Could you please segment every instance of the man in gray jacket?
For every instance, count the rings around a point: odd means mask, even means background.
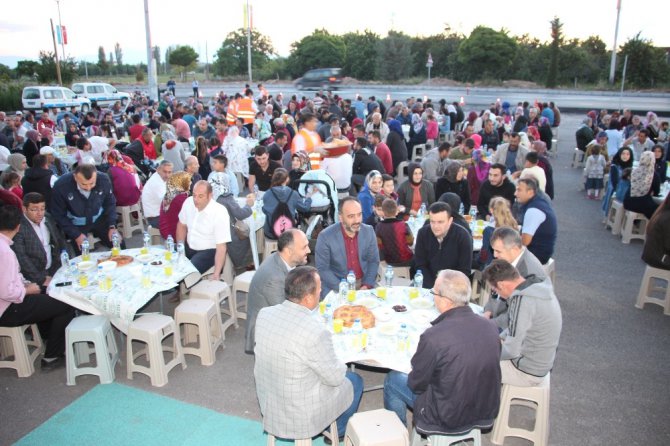
[[[502,343],[501,361],[502,383],[525,387],[535,386],[541,383],[543,379],[552,369],[561,332],[562,320],[560,307],[549,280],[542,281],[534,276],[524,278],[519,274],[518,270],[505,260],[495,259],[483,272],[484,279],[500,297],[507,300],[509,305],[509,325],[501,335]]]
[[[273,253],[265,259],[256,272],[251,282],[248,297],[248,303],[245,339],[245,352],[252,355],[254,351],[256,319],[259,311],[263,308],[279,304],[284,301],[284,286],[286,275],[297,266],[307,264],[307,256],[310,252],[308,239],[303,232],[298,229],[291,229],[284,232],[278,239],[278,251]]]

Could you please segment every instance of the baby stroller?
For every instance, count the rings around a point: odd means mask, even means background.
[[[297,222],[300,227],[304,229],[308,239],[315,239],[320,230],[338,221],[337,212],[338,201],[337,190],[333,179],[324,170],[312,170],[304,173],[302,177],[298,180],[298,192],[303,198],[312,191],[312,205],[309,212],[297,212]]]

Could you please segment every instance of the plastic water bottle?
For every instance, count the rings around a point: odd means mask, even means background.
[[[332,306],[329,302],[327,305],[326,303],[326,308],[323,316],[324,320],[325,323],[327,327],[330,327],[332,322],[332,314],[333,316]]]
[[[64,267],[64,270],[67,281],[71,278],[69,266],[70,266],[70,260],[69,255],[65,249],[64,248],[61,252],[60,257],[61,263],[61,267]]]
[[[77,276],[78,271],[76,262],[73,260],[71,260],[69,264],[69,275],[71,280],[75,280]]]
[[[409,351],[409,335],[406,324],[402,323],[397,335],[397,349],[399,353],[404,353]]]
[[[471,206],[469,213],[470,217],[471,217],[471,221],[476,221],[477,212],[474,206]]]
[[[363,327],[360,319],[355,319],[351,329],[352,337],[352,346],[355,351],[360,351],[364,349],[367,345],[367,332]]]
[[[339,296],[342,303],[345,303],[349,286],[346,279],[342,278],[339,285]]]
[[[174,240],[172,236],[168,234],[168,237],[166,241],[166,246],[165,259],[169,261],[172,259],[172,254],[174,250]]]
[[[418,218],[420,224],[423,224],[425,219],[426,213],[426,204],[424,203],[422,203],[419,210],[417,218]]]
[[[144,264],[142,268],[141,284],[143,288],[150,288],[151,286],[151,280],[150,269],[149,264]]]
[[[143,254],[147,254],[149,253],[149,249],[151,242],[151,236],[150,236],[148,231],[144,231],[143,236],[143,246],[141,250],[142,255]]]
[[[465,211],[464,210],[464,206],[462,202],[459,207],[459,213],[460,215],[464,215]]]
[[[89,243],[87,239],[85,239],[82,244],[81,246],[82,256],[82,261],[89,261],[90,259],[90,248]]]
[[[414,284],[417,289],[421,289],[423,286],[423,275],[421,270],[420,269],[416,271],[414,278]]]
[[[354,291],[355,291],[356,287],[356,278],[354,273],[353,270],[350,270],[347,276],[348,289]]]
[[[111,276],[104,272],[102,266],[98,266],[97,272],[97,276],[98,286],[99,290],[103,292],[109,292],[112,287],[112,281]]]
[[[384,277],[385,277],[385,286],[390,288],[392,285],[394,274],[393,268],[391,265],[387,265],[387,266]]]
[[[185,247],[183,242],[179,242],[178,244],[177,242],[177,260],[180,264],[183,259],[185,254]]]
[[[117,232],[112,233],[112,246],[111,255],[114,256],[118,256],[120,253],[120,241],[119,236]]]

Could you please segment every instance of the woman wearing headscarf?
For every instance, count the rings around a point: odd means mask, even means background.
[[[515,113],[514,122],[512,130],[514,132],[521,132],[526,130],[528,126],[528,120],[525,115],[523,107],[516,107]]]
[[[613,157],[611,163],[610,168],[608,185],[603,197],[602,206],[603,213],[607,215],[609,211],[611,201],[614,193],[617,189],[625,169],[630,169],[633,167],[634,155],[632,149],[628,147],[621,147]],[[624,197],[617,195],[616,200],[622,202]]]
[[[253,212],[252,207],[255,201],[255,194],[248,194],[246,197],[246,202],[244,206],[240,207],[236,199],[230,186],[230,178],[226,176],[219,184],[219,190],[220,194],[217,199],[217,202],[226,208],[230,217],[229,221],[230,227],[231,240],[227,245],[227,252],[231,259],[236,269],[241,269],[253,264],[250,242],[248,238],[241,239],[235,227],[236,221],[241,221],[251,216]],[[255,236],[254,233],[249,236]]]
[[[162,239],[166,239],[170,235],[176,240],[176,228],[179,220],[178,217],[184,202],[189,195],[191,184],[191,174],[183,171],[175,173],[169,177],[166,183],[166,193],[161,204],[159,220],[159,227]]]
[[[539,135],[539,139],[546,144],[546,150],[550,151],[552,147],[552,141],[553,135],[551,127],[549,123],[549,118],[543,116],[539,118],[539,129],[538,127]]]
[[[649,220],[658,206],[654,201],[652,197],[660,193],[660,181],[655,172],[655,158],[653,152],[643,152],[640,158],[639,165],[632,170],[630,181],[630,189],[623,202],[625,210],[644,214]]]
[[[577,147],[580,151],[585,152],[588,144],[594,139],[594,134],[591,125],[592,121],[590,117],[588,116],[582,119],[582,121],[578,129],[575,134],[576,141]]]
[[[408,154],[408,159],[410,159],[412,155],[412,150],[415,145],[425,144],[427,140],[426,135],[426,130],[425,126],[421,117],[417,112],[412,114],[409,136],[409,143],[407,144]]]
[[[19,153],[11,153],[7,158],[7,162],[8,166],[4,172],[16,172],[22,180],[27,166],[26,158],[23,154]]]
[[[387,145],[389,148],[392,156],[393,172],[386,172],[392,175],[397,175],[397,168],[400,163],[408,160],[408,150],[400,121],[393,119],[387,122],[389,129],[389,134],[387,137]]]
[[[374,212],[373,208],[374,204],[375,196],[381,192],[383,182],[381,173],[376,170],[371,170],[366,177],[365,182],[358,195],[359,200],[362,208],[363,218],[364,221],[368,219]]]
[[[107,152],[106,159],[109,167],[107,172],[112,183],[113,192],[116,199],[116,206],[132,206],[138,202],[141,194],[139,186],[139,180],[133,166],[125,162],[120,153],[116,149],[112,149]]]
[[[554,197],[553,169],[549,160],[547,156],[547,147],[543,141],[536,141],[531,144],[531,150],[536,152],[538,155],[538,166],[543,169],[546,179],[545,192],[553,201]]]
[[[22,148],[22,152],[26,159],[27,166],[32,166],[32,159],[35,155],[39,154],[40,147],[40,140],[39,133],[35,130],[30,130],[26,132],[26,136],[25,141]]]
[[[75,122],[71,122],[68,127],[66,132],[65,139],[66,145],[72,147],[76,147],[76,143],[78,139],[82,137],[82,133]]]
[[[457,162],[455,162],[448,165],[445,171],[445,175],[437,180],[435,187],[435,195],[439,197],[438,199],[443,202],[442,197],[446,192],[453,192],[459,196],[464,207],[464,212],[465,214],[469,213],[471,203],[469,187],[465,172],[461,164]],[[458,212],[457,208],[454,212]]]
[[[293,190],[298,190],[300,178],[310,169],[311,165],[309,158],[306,152],[302,151],[297,151],[295,154],[291,155],[291,168],[289,172],[289,185]]]
[[[471,203],[479,203],[479,191],[481,186],[488,178],[488,174],[490,166],[490,161],[488,160],[486,152],[479,148],[474,150],[472,155],[473,163],[469,166],[467,174],[467,180],[469,188],[470,198]],[[472,135],[476,137],[480,135]]]
[[[245,139],[239,136],[239,130],[236,126],[232,126],[228,129],[228,133],[223,148],[224,153],[228,159],[228,168],[234,173],[241,173],[246,178],[249,174],[249,161],[248,163],[249,152],[247,143]]]
[[[652,149],[652,153],[654,153],[655,159],[655,172],[658,176],[660,183],[664,183],[667,178],[667,165],[665,159],[665,154],[663,146],[660,144],[655,144]]]
[[[428,181],[423,179],[423,171],[419,163],[410,163],[408,167],[408,179],[398,186],[397,192],[398,196],[398,206],[405,206],[406,212],[410,215],[415,216],[419,210],[422,203],[425,203],[427,208],[435,201],[435,193],[433,185]]]

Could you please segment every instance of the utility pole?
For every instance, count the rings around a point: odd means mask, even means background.
[[[53,22],[53,19],[50,19],[51,27],[52,38],[53,42],[56,66],[57,80],[59,85],[62,86],[62,80],[61,73],[60,64],[57,51],[57,47],[55,34]]]
[[[622,98],[624,90],[624,88],[626,73],[628,56],[627,53],[625,56],[623,69],[622,74],[622,81],[620,94],[619,105],[619,110],[621,110],[622,102]]]
[[[428,70],[428,84],[430,84],[431,80],[431,69],[433,65],[433,61],[431,53],[428,54],[428,59],[426,65],[426,66]]]
[[[617,0],[617,15],[615,29],[614,41],[612,50],[611,61],[609,76],[609,83],[614,84],[615,73],[616,63],[617,41],[618,36],[619,22],[620,17],[621,3],[622,0]]]
[[[148,0],[144,0],[145,20],[146,41],[147,59],[147,66],[149,86],[149,99],[158,100],[158,89],[156,65],[151,40],[151,35],[149,13]]]
[[[252,14],[250,3],[249,5],[249,0],[247,0],[246,5],[247,30],[247,45],[248,71],[248,75],[250,86],[252,82],[252,69],[251,48],[251,19],[252,21],[251,12]]]

